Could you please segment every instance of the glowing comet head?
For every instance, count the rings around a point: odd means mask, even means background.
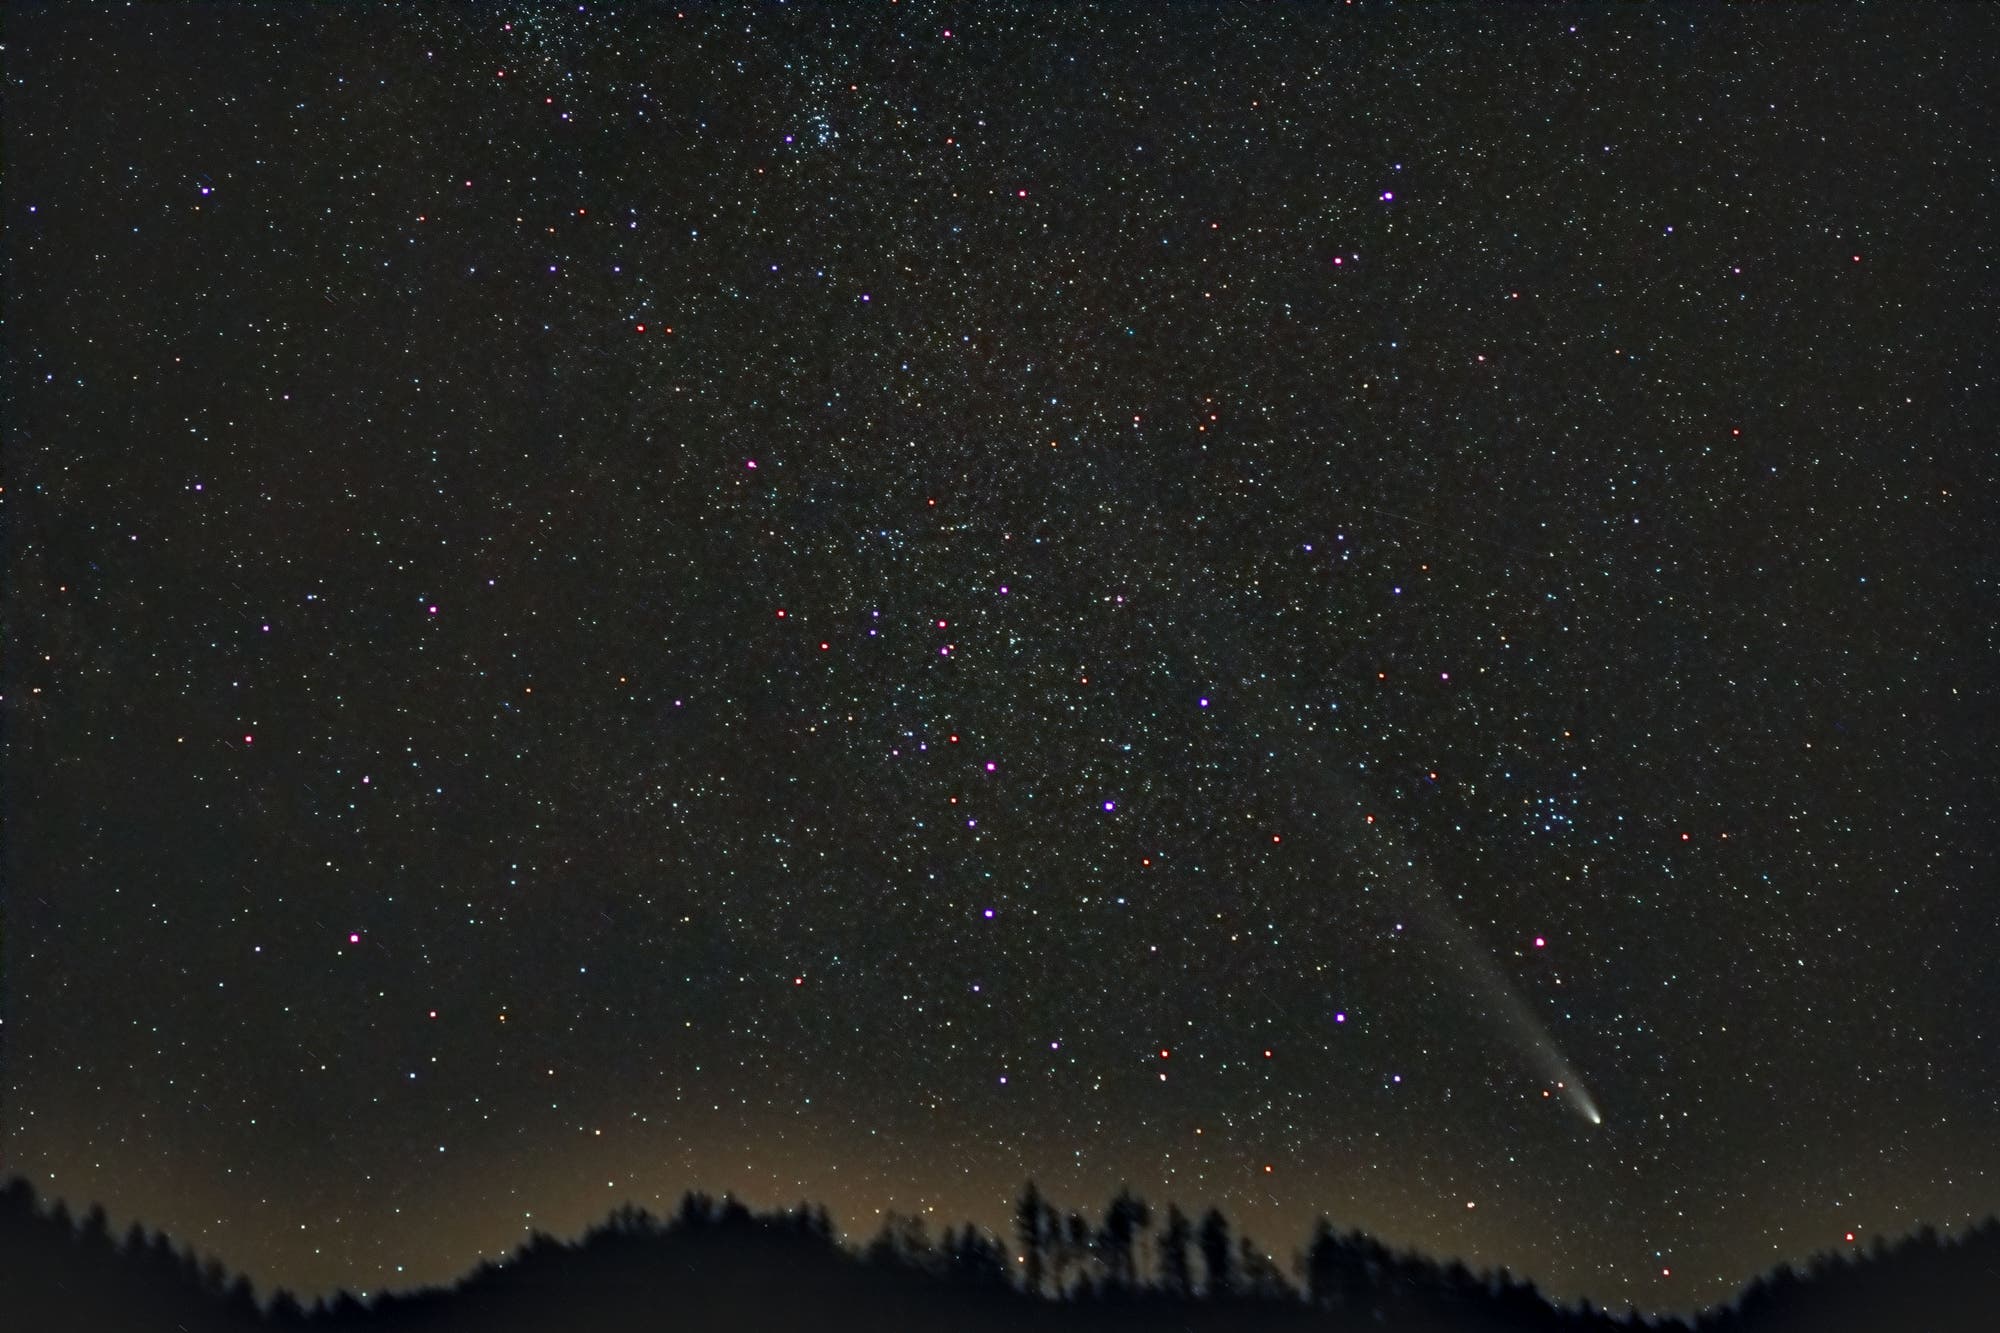
[[[1603,1117],[1593,1098],[1551,1044],[1543,1048],[1542,1054],[1556,1064],[1564,1077],[1556,1080],[1554,1085],[1555,1089],[1570,1106],[1594,1127],[1603,1124]]]

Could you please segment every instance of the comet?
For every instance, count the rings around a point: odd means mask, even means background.
[[[1470,998],[1508,1044],[1518,1051],[1545,1081],[1561,1091],[1564,1100],[1591,1126],[1602,1126],[1604,1116],[1580,1076],[1520,990],[1495,961],[1491,952],[1453,909],[1434,877],[1384,824],[1369,814],[1363,793],[1337,774],[1322,774],[1339,794],[1337,805],[1345,807],[1358,841],[1381,871],[1378,880],[1412,909],[1412,918],[1463,982]]]
[[[1593,1127],[1603,1125],[1604,1114],[1542,1020],[1475,933],[1454,911],[1435,878],[1374,814],[1362,788],[1338,770],[1314,761],[1298,749],[1289,749],[1287,767],[1319,785],[1337,825],[1350,831],[1346,840],[1361,862],[1371,866],[1385,889],[1409,905],[1413,917],[1437,946],[1447,965],[1459,974],[1476,1009],[1493,1021],[1501,1037],[1525,1059],[1582,1119]],[[1287,729],[1279,720],[1295,716],[1296,709],[1277,696],[1266,675],[1249,662],[1238,661],[1235,670],[1209,668],[1198,675],[1236,682],[1245,695],[1246,719],[1260,713],[1275,732]],[[1279,751],[1268,747],[1269,732],[1258,726],[1252,733],[1263,745],[1266,761],[1279,760]],[[1193,693],[1197,708],[1211,708],[1210,693]],[[1253,642],[1257,636],[1246,625],[1237,642]]]

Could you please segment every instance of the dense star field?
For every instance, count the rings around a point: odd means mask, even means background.
[[[1215,1204],[1282,1258],[1316,1217],[1622,1308],[1692,1309],[1779,1262],[2000,1207],[1993,662],[2000,549],[1990,406],[1996,13],[1979,5],[1790,11],[1557,7],[944,6],[893,2],[715,8],[22,7],[7,14],[6,1164],[50,1194],[160,1226],[272,1284],[376,1290],[449,1279],[538,1229],[570,1234],[626,1200],[666,1211],[686,1188],[824,1203],[857,1236],[890,1208],[1003,1228],[1024,1179],[1063,1203]]]

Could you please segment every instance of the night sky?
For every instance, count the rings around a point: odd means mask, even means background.
[[[1622,1308],[1691,1309],[1779,1262],[2000,1208],[1995,451],[1991,391],[1998,15],[1992,7],[957,6],[880,2],[740,7],[9,6],[6,29],[5,1169],[304,1292],[444,1282],[538,1229],[569,1235],[626,1200],[666,1212],[691,1187],[771,1207],[811,1198],[864,1238],[889,1208],[1002,1227],[1024,1180],[1081,1209],[1117,1190],[1224,1211],[1283,1258],[1316,1216]]]

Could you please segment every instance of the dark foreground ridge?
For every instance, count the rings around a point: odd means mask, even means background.
[[[758,1216],[734,1201],[690,1193],[671,1220],[626,1207],[572,1244],[537,1235],[503,1264],[485,1263],[451,1288],[361,1299],[345,1293],[305,1308],[283,1291],[262,1300],[247,1281],[135,1225],[121,1243],[110,1235],[100,1208],[77,1223],[61,1203],[44,1209],[23,1179],[0,1188],[0,1327],[16,1333],[68,1330],[197,1333],[256,1330],[477,1330],[495,1333],[594,1333],[613,1330],[801,1329],[812,1330],[1233,1330],[1264,1331],[1417,1330],[1658,1330],[1662,1333],[1854,1333],[1990,1331],[2000,1310],[2000,1219],[1947,1239],[1929,1229],[1855,1259],[1823,1255],[1802,1272],[1783,1266],[1750,1285],[1731,1306],[1682,1321],[1551,1305],[1530,1283],[1392,1252],[1359,1233],[1338,1234],[1323,1222],[1285,1270],[1213,1211],[1194,1220],[1169,1207],[1162,1217],[1123,1192],[1097,1222],[1057,1211],[1030,1185],[1019,1202],[1013,1248],[969,1225],[932,1242],[919,1219],[894,1215],[859,1255],[840,1245],[827,1212],[810,1206]]]

